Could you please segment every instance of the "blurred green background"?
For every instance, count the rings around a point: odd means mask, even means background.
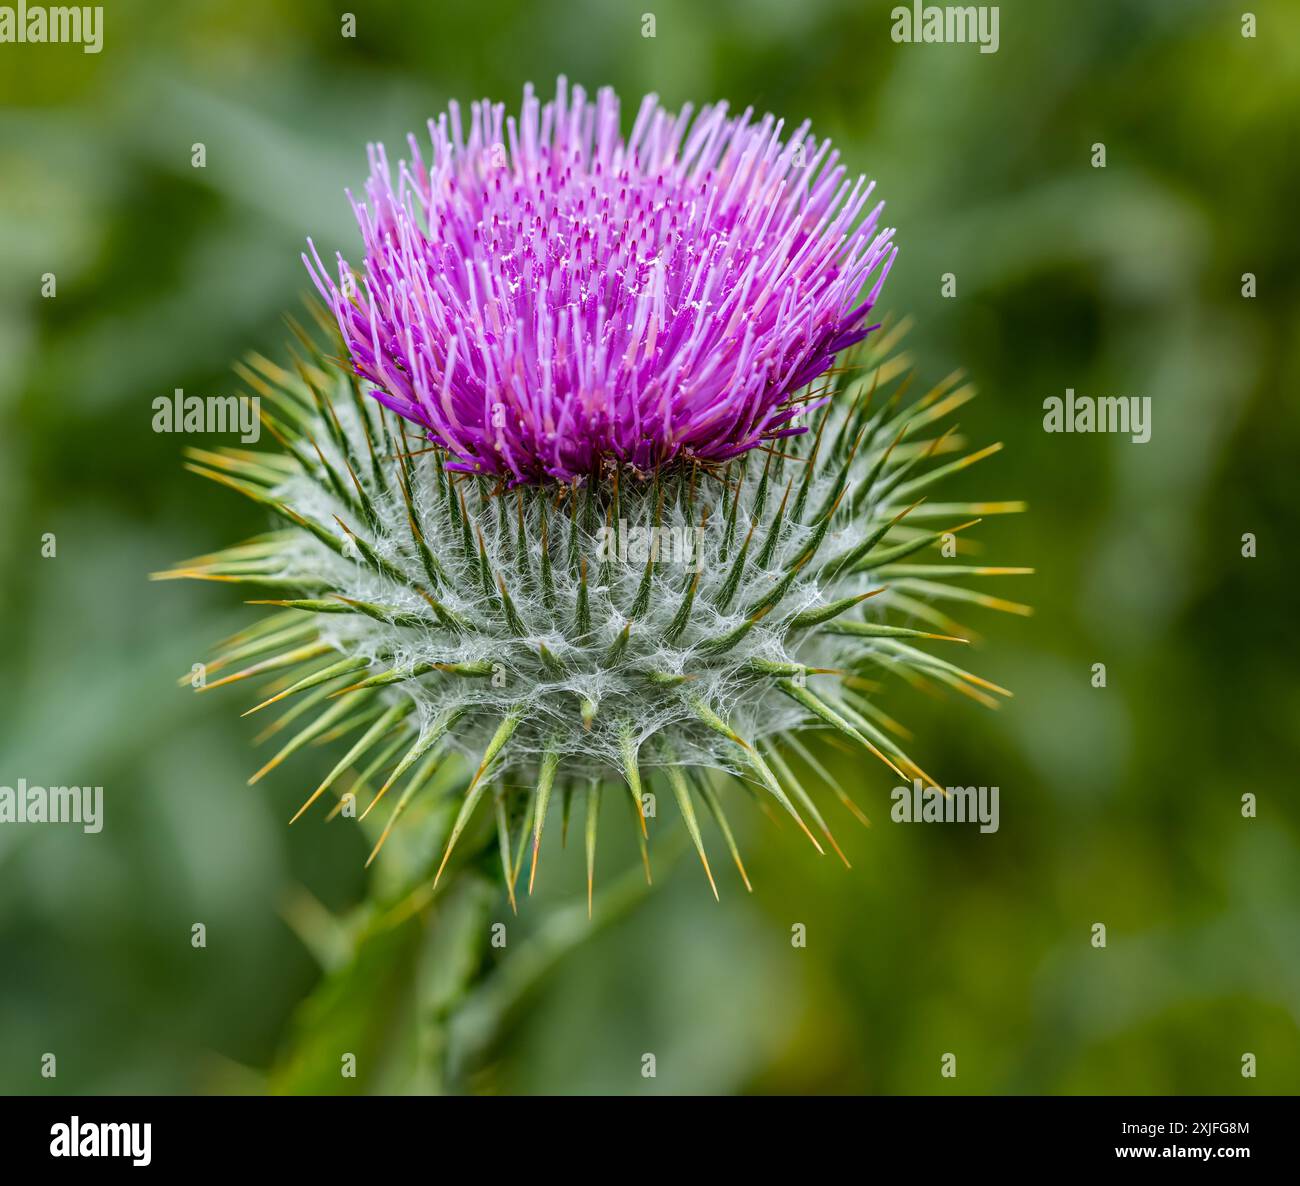
[[[181,471],[183,438],[152,433],[150,400],[173,390],[220,395],[237,389],[229,365],[250,347],[276,355],[307,282],[298,257],[305,235],[351,250],[356,241],[343,186],[360,187],[367,139],[395,146],[452,98],[517,100],[524,81],[616,85],[627,107],[649,89],[671,105],[720,99],[802,120],[835,140],[850,168],[876,177],[901,249],[883,306],[917,317],[909,345],[925,381],[966,366],[983,395],[961,412],[963,434],[1008,445],[944,497],[1028,498],[1032,511],[978,529],[991,562],[1035,565],[1038,574],[988,588],[1036,604],[1034,618],[964,614],[985,638],[972,664],[1018,694],[998,712],[895,688],[890,710],[913,726],[922,763],[946,781],[1001,786],[1001,831],[892,825],[888,775],[826,750],[876,826],[833,817],[851,872],[754,812],[737,820],[755,893],[746,895],[712,834],[721,905],[689,856],[607,927],[569,926],[583,887],[580,844],[547,853],[545,901],[526,906],[510,941],[535,950],[563,929],[564,958],[537,963],[473,1064],[476,1090],[523,1092],[1295,1092],[1300,1085],[1300,882],[1296,588],[1300,7],[1287,2],[1002,3],[1000,52],[892,43],[888,3],[768,0],[498,0],[490,4],[228,0],[167,5],[110,1],[101,55],[66,46],[0,46],[0,698],[0,781],[104,785],[105,831],[0,826],[0,1092],[391,1090],[408,1084],[367,1055],[357,1080],[339,1079],[337,1049],[400,1049],[412,1039],[386,977],[419,946],[420,919],[395,930],[393,960],[352,973],[356,994],[331,1008],[319,992],[332,933],[319,906],[343,914],[365,899],[364,840],[345,822],[284,823],[327,755],[309,753],[254,789],[246,695],[193,696],[174,679],[254,613],[221,587],[148,584],[147,572],[262,529],[256,509]],[[1152,397],[1152,442],[1042,432],[1042,399],[1065,390]],[[616,839],[600,858],[610,881],[636,857]],[[1240,36],[1242,7],[1258,14],[1258,37]],[[58,1080],[40,1078],[42,1053],[58,1054]],[[958,1055],[957,1079],[939,1077],[943,1053]],[[1241,557],[1242,532],[1258,535],[1258,558]],[[190,947],[193,922],[207,924],[208,948]],[[1258,819],[1242,819],[1244,792],[1258,795]],[[1241,1077],[1242,1053],[1258,1056],[1258,1078]],[[642,1053],[657,1054],[657,1078],[641,1077]],[[1093,143],[1106,143],[1107,168],[1090,167]],[[206,144],[207,168],[191,168],[192,143]],[[1242,299],[1242,273],[1257,275],[1258,296]],[[57,558],[40,557],[44,532],[57,535]],[[1108,688],[1090,686],[1095,662],[1107,664]],[[341,37],[342,12],[356,14],[356,39]],[[1109,928],[1104,951],[1089,944],[1095,922]],[[940,297],[945,272],[957,276],[957,299]]]

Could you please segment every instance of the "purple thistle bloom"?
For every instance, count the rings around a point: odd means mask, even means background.
[[[647,95],[626,141],[620,133],[618,98],[608,87],[592,102],[560,78],[555,100],[543,106],[528,85],[518,121],[486,100],[473,106],[468,139],[456,104],[429,126],[433,161],[426,166],[413,136],[395,179],[383,146],[371,146],[367,202],[353,202],[367,252],[362,292],[341,255],[336,285],[314,249],[306,264],[336,317],[358,374],[376,385],[374,396],[452,454],[451,468],[499,475],[511,482],[572,481],[613,462],[646,472],[677,457],[719,463],[767,441],[801,431],[795,419],[816,404],[790,402],[794,394],[828,369],[836,353],[867,335],[866,319],[895,256],[891,229],[877,230],[881,204],[866,210],[875,183],[851,182],[828,141],[816,142],[804,123],[784,142],[776,118],[728,117],[725,103],[672,115]]]

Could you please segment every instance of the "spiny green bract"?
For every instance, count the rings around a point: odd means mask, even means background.
[[[879,706],[868,669],[892,670],[911,682],[937,681],[986,702],[1002,690],[931,651],[961,643],[960,627],[931,603],[950,600],[1024,613],[1026,608],[967,588],[953,578],[1025,572],[952,562],[957,535],[985,515],[1020,510],[1020,503],[932,503],[926,496],[948,475],[998,450],[996,445],[966,454],[956,433],[935,426],[975,393],[956,374],[909,403],[906,359],[891,355],[902,326],[850,354],[809,401],[834,396],[813,414],[809,431],[719,467],[680,463],[657,473],[612,472],[576,485],[503,488],[495,478],[450,473],[441,452],[404,437],[405,423],[363,395],[355,379],[315,350],[290,373],[259,357],[240,372],[265,402],[263,418],[281,451],[190,450],[191,468],[256,500],[282,520],[282,529],[159,575],[240,583],[278,610],[234,638],[208,668],[210,688],[266,673],[276,680],[256,710],[283,703],[296,730],[252,782],[312,740],[347,736],[350,744],[298,812],[299,816],[357,768],[353,791],[374,790],[360,814],[392,801],[390,826],[450,754],[469,758],[438,876],[485,796],[495,803],[502,863],[512,901],[527,847],[532,847],[530,886],[551,801],[586,796],[589,902],[599,796],[618,793],[631,805],[649,876],[645,796],[652,773],[669,789],[708,872],[696,804],[711,813],[744,876],[721,800],[729,782],[775,801],[821,850],[819,835],[839,851],[826,821],[789,760],[819,775],[854,814],[862,814],[804,745],[808,728],[826,728],[881,761],[893,783],[928,777],[898,742],[908,734]],[[920,556],[946,542],[935,562]]]

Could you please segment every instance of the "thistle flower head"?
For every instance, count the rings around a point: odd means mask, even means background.
[[[543,106],[527,86],[518,120],[487,100],[472,106],[467,137],[457,105],[428,125],[433,149],[426,165],[415,137],[395,172],[382,146],[372,146],[365,202],[354,203],[366,252],[361,287],[341,256],[336,283],[313,250],[308,265],[337,320],[353,362],[378,399],[448,451],[450,468],[504,476],[512,482],[567,481],[615,464],[647,473],[678,457],[719,463],[767,441],[800,431],[790,396],[828,369],[836,353],[866,335],[866,318],[893,259],[890,230],[877,230],[881,205],[870,206],[873,184],[849,178],[829,142],[813,140],[806,122],[785,137],[781,120],[729,114],[725,103],[671,115],[650,95],[643,100],[626,140],[620,132],[618,98],[606,88],[592,101],[560,79],[554,101]]]
[[[403,812],[425,810],[439,836],[429,872],[441,874],[466,834],[493,818],[510,900],[531,846],[530,887],[552,803],[584,803],[589,904],[602,797],[630,803],[648,875],[651,834],[645,802],[653,787],[675,802],[712,884],[700,809],[707,809],[744,877],[724,801],[735,793],[769,800],[819,847],[839,847],[809,787],[823,781],[859,818],[863,813],[805,742],[820,729],[869,756],[890,782],[930,778],[908,752],[908,735],[883,706],[883,676],[991,702],[1002,690],[940,653],[966,641],[944,602],[1028,612],[977,587],[982,580],[1026,571],[966,563],[966,530],[987,515],[1024,509],[1018,502],[927,502],[935,486],[999,448],[973,450],[943,420],[975,394],[958,374],[911,398],[908,365],[896,352],[901,324],[864,340],[863,316],[893,254],[860,185],[848,186],[825,144],[798,170],[791,147],[811,143],[802,129],[783,145],[775,121],[728,120],[722,108],[672,118],[647,99],[626,142],[619,138],[614,97],[567,99],[564,87],[545,110],[527,93],[519,125],[482,104],[465,141],[455,112],[434,126],[434,164],[426,169],[414,147],[393,191],[382,151],[360,217],[367,250],[365,285],[351,293],[316,269],[333,314],[317,309],[328,347],[304,330],[293,373],[257,356],[240,372],[258,394],[279,451],[191,450],[192,469],[253,499],[279,520],[278,530],[159,575],[236,583],[276,611],[230,640],[208,670],[207,689],[269,675],[272,683],[249,712],[282,711],[265,733],[281,743],[254,781],[312,742],[347,737],[347,749],[305,800],[299,816],[328,793],[352,799],[378,853]],[[412,421],[426,429],[432,446],[406,435]]]

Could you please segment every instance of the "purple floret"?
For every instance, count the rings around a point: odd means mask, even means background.
[[[793,432],[813,404],[791,398],[830,367],[836,352],[866,336],[868,316],[895,255],[890,229],[878,230],[881,205],[866,208],[875,185],[848,179],[828,141],[816,142],[804,123],[785,141],[776,118],[728,117],[725,104],[670,115],[652,95],[643,99],[629,137],[620,135],[618,97],[603,88],[593,102],[560,79],[555,100],[543,106],[527,86],[519,120],[487,101],[473,105],[467,138],[457,104],[430,126],[432,162],[426,166],[414,137],[394,176],[383,146],[371,146],[366,201],[353,203],[367,252],[360,287],[340,255],[336,284],[313,248],[307,265],[337,319],[357,372],[375,385],[374,396],[450,452],[453,469],[496,474],[511,482],[573,481],[613,463],[646,472],[679,457],[717,463]]]

